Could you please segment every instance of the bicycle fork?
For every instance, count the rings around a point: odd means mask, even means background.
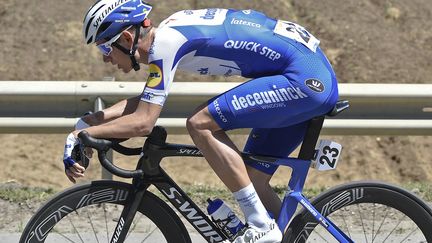
[[[131,225],[144,195],[150,185],[144,185],[144,188],[135,187],[131,189],[136,191],[133,193],[129,193],[125,206],[118,221],[114,232],[110,241],[110,243],[123,243],[125,240],[129,231]]]

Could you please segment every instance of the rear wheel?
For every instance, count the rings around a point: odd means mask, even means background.
[[[48,242],[77,242],[81,243],[94,242],[109,242],[115,235],[115,229],[120,217],[128,195],[132,188],[130,184],[110,181],[97,181],[87,184],[73,187],[56,196],[43,206],[31,219],[24,230],[19,243]],[[185,227],[175,212],[165,203],[150,192],[146,192],[126,238],[125,243],[146,242],[191,243],[190,237]]]
[[[317,197],[312,203],[317,210],[336,225],[355,242],[432,242],[432,211],[424,202],[414,195],[400,188],[383,183],[373,182],[358,182],[341,186],[330,190]],[[327,230],[316,221],[310,213],[304,211],[297,215],[285,233],[283,242],[338,242]]]

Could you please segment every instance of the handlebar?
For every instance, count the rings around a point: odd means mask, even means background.
[[[97,139],[90,136],[87,131],[83,131],[78,134],[78,136],[84,146],[96,149],[98,152],[98,158],[102,166],[110,172],[115,175],[124,178],[141,178],[144,174],[141,169],[135,170],[127,170],[120,168],[116,166],[106,157],[106,153],[107,153],[109,149],[114,148],[118,151],[127,155],[138,155],[141,153],[141,149],[132,149],[124,147],[115,142],[103,139]]]

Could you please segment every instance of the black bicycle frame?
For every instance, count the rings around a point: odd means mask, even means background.
[[[161,127],[155,127],[142,148],[137,148],[133,149],[124,147],[118,144],[108,142],[107,140],[101,140],[80,136],[84,140],[84,144],[91,144],[98,149],[98,156],[101,163],[105,168],[115,175],[126,178],[133,178],[133,192],[129,194],[121,216],[115,230],[111,243],[123,242],[125,239],[139,206],[146,191],[150,185],[154,185],[187,220],[209,243],[220,242],[230,238],[229,236],[220,230],[212,221],[189,197],[172,179],[160,166],[161,160],[166,157],[203,157],[202,153],[197,147],[189,145],[173,144],[166,143],[166,139],[167,135],[165,129]],[[122,169],[116,166],[106,158],[106,152],[111,147],[118,152],[125,155],[141,155],[136,170],[132,171]],[[313,136],[307,136],[302,147],[309,148],[311,144],[314,145],[323,121],[323,117],[311,121],[311,127],[318,127],[318,129],[313,129]],[[254,161],[265,161],[271,163],[277,160],[270,157],[265,157],[243,153],[243,158]],[[310,158],[314,155],[312,151],[302,149],[300,156]]]
[[[160,166],[161,160],[166,157],[203,157],[201,152],[196,146],[177,144],[170,144],[165,142],[166,138],[166,133],[164,129],[160,127],[155,127],[152,133],[146,141],[141,153],[141,149],[133,149],[127,148],[117,145],[113,145],[113,149],[120,153],[127,155],[135,155],[142,154],[135,171],[129,171],[123,170],[123,174],[143,173],[141,177],[134,177],[133,182],[133,193],[130,193],[126,202],[127,207],[124,208],[113,237],[111,243],[123,242],[143,197],[145,192],[150,185],[154,185],[199,233],[210,243],[219,242],[229,239],[229,236],[219,229],[214,223],[190,198],[172,179]],[[263,161],[263,157],[246,154],[242,154],[243,157],[255,161]],[[118,168],[111,164],[113,173],[118,174]],[[107,158],[103,155],[99,156],[101,161]],[[266,162],[273,162],[270,158],[266,158]]]
[[[184,157],[204,157],[199,149],[193,146],[187,145],[169,144],[165,143],[166,136],[164,136],[165,131],[163,130],[160,135],[156,130],[156,135],[151,135],[146,141],[142,151],[141,157],[139,160],[136,171],[142,171],[142,177],[133,179],[133,193],[130,193],[126,202],[126,206],[123,210],[112,239],[111,243],[123,242],[125,238],[142,199],[146,191],[150,185],[154,185],[187,220],[208,242],[221,242],[229,238],[228,235],[224,234],[212,221],[190,198],[172,179],[160,166],[162,158],[179,156]],[[137,148],[131,153],[132,149],[124,148],[128,153],[119,149],[117,144],[117,151],[124,154],[133,155],[138,155],[139,150]],[[154,129],[161,129],[157,127]]]

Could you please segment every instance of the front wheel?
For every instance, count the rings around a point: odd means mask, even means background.
[[[88,184],[73,187],[57,195],[47,203],[30,219],[21,236],[20,243],[61,242],[77,242],[82,243],[95,242],[116,242],[115,228],[120,218],[123,208],[127,203],[127,195],[133,191],[131,184],[112,181],[95,181]],[[191,243],[190,237],[185,227],[179,218],[171,208],[159,198],[147,191],[144,195],[129,231],[125,243],[143,242]]]
[[[312,202],[315,208],[324,216],[330,220],[355,242],[432,242],[432,210],[420,199],[409,192],[397,187],[387,184],[379,182],[355,182],[334,188],[318,196]],[[296,216],[285,233],[283,242],[337,242],[337,240],[307,212],[304,210]]]

